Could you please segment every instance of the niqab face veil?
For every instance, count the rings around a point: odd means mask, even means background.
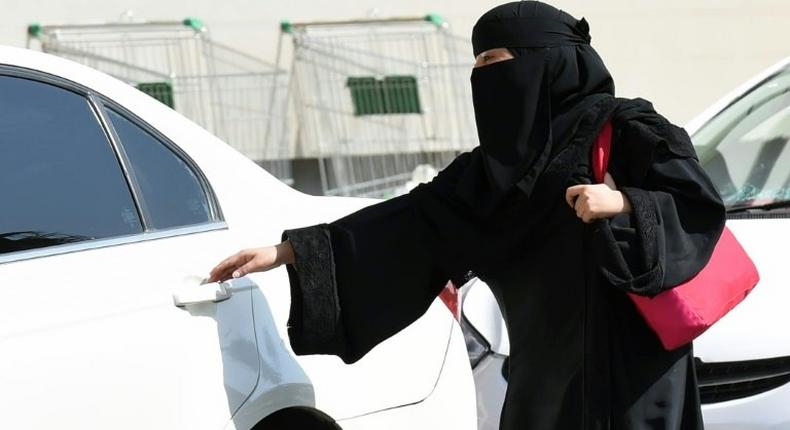
[[[472,160],[457,184],[456,192],[478,215],[489,215],[509,192],[517,188],[529,197],[536,181],[555,151],[570,139],[574,127],[594,102],[614,94],[613,81],[600,58],[590,45],[589,27],[585,19],[578,20],[566,13],[544,3],[532,1],[506,3],[485,13],[474,26],[472,37],[474,55],[495,48],[509,48],[516,58],[474,68],[471,75],[473,102],[480,146],[472,152]]]

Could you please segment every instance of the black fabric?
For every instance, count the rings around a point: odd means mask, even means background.
[[[536,1],[520,1],[505,4],[495,7],[481,16],[473,28],[472,37],[473,52],[475,56],[486,50],[503,47],[522,48],[540,48],[567,45],[589,44],[591,40],[589,32],[589,26],[585,19],[577,20],[570,15],[547,4]]]
[[[298,354],[335,354],[348,364],[358,360],[377,344],[401,330],[424,313],[450,278],[457,281],[465,276],[466,272],[447,273],[443,268],[449,267],[443,255],[435,254],[435,247],[419,245],[429,237],[430,231],[413,207],[411,195],[394,198],[356,212],[331,223],[284,231],[283,239],[291,242],[295,255],[295,264],[287,265],[292,291],[292,298],[289,322],[289,336],[292,348]],[[412,249],[404,249],[403,244],[411,244]]]
[[[616,129],[609,171],[632,199],[633,213],[618,215],[609,221],[585,225],[564,202],[564,190],[571,185],[591,182],[590,151],[601,124],[611,116],[618,124],[649,131],[648,136],[665,134],[661,127],[637,127],[634,122],[650,123],[660,116],[654,112],[622,123],[618,107],[635,101],[612,98],[598,102],[581,120],[568,144],[556,149],[530,197],[514,192],[489,219],[480,220],[453,191],[472,159],[472,153],[464,153],[429,183],[420,185],[406,195],[375,204],[331,223],[306,228],[328,232],[329,242],[311,242],[299,235],[288,235],[297,250],[309,243],[321,249],[298,253],[296,264],[289,274],[302,310],[292,308],[292,320],[308,314],[332,317],[336,312],[307,312],[306,308],[327,306],[329,294],[309,294],[310,288],[301,286],[304,278],[321,278],[327,291],[337,291],[342,335],[324,330],[332,321],[309,320],[297,324],[303,329],[291,332],[294,351],[336,354],[350,364],[422,315],[448,279],[460,279],[471,270],[492,288],[506,320],[511,347],[508,390],[501,420],[501,429],[673,429],[690,430],[703,429],[691,345],[666,352],[623,291],[651,294],[692,276],[706,263],[724,224],[724,206],[695,157],[680,157],[668,147],[690,145],[689,140],[666,142],[684,134],[670,133],[661,138],[643,175],[633,176],[628,158],[633,146],[652,147],[645,142],[628,140]],[[318,258],[331,248],[335,277],[304,274],[304,259]],[[306,341],[307,332],[328,335],[328,339]],[[609,240],[600,239],[601,231],[608,232]]]
[[[290,240],[297,264],[285,266],[291,278],[291,302],[288,325],[288,331],[294,351],[299,354],[321,353],[339,355],[345,355],[345,332],[341,321],[339,300],[335,282],[335,272],[333,252],[327,226],[323,225],[283,231],[282,240]],[[310,305],[304,306],[305,300]]]
[[[656,150],[661,149],[668,151],[680,158],[690,158],[697,159],[696,153],[685,130],[671,123],[661,115],[657,115],[652,104],[644,99],[637,98],[635,99],[620,99],[618,105],[616,114],[613,119],[613,125],[617,135],[614,140],[621,140],[630,142],[632,144],[620,146],[619,150],[623,153],[619,158],[628,160],[628,165],[623,167],[631,177],[640,181],[646,173]]]
[[[631,100],[619,99],[613,118],[615,134],[609,171],[616,183],[625,184],[619,188],[631,202],[634,212],[631,216],[619,215],[611,219],[596,221],[593,235],[600,270],[610,284],[622,290],[652,297],[687,280],[701,270],[707,262],[724,227],[724,219],[721,199],[708,175],[700,175],[696,154],[686,131],[670,123],[652,110],[652,105],[641,99]],[[675,269],[667,272],[662,268],[667,265]],[[647,183],[651,190],[642,189]],[[627,184],[641,184],[637,188]]]
[[[409,325],[426,311],[448,279],[461,281],[471,270],[491,287],[502,311],[510,338],[509,383],[501,419],[502,430],[613,429],[697,430],[703,428],[691,345],[666,352],[624,292],[653,295],[695,275],[706,264],[724,225],[724,207],[713,185],[698,163],[687,133],[658,114],[646,100],[614,99],[611,79],[588,44],[538,48],[511,47],[517,58],[481,68],[498,67],[476,74],[492,92],[508,90],[490,81],[503,77],[543,101],[527,100],[507,122],[533,111],[535,116],[515,125],[505,124],[504,136],[483,127],[480,146],[459,156],[428,183],[419,185],[406,195],[381,202],[330,223],[304,228],[304,234],[287,234],[298,256],[288,271],[294,297],[291,310],[291,344],[296,352],[338,354],[347,364],[357,361],[376,345]],[[588,225],[582,222],[563,200],[568,186],[591,183],[591,148],[601,126],[611,117],[614,131],[609,171],[630,202],[634,211]],[[524,2],[502,6],[523,15],[531,10],[550,12],[543,4]],[[517,75],[530,66],[551,84],[539,87]],[[476,111],[495,102],[487,97],[476,98]],[[509,104],[517,103],[517,96],[506,96]],[[548,117],[542,107],[552,104]],[[482,141],[487,136],[497,136],[495,141]]]
[[[483,15],[473,29],[472,39],[475,55],[490,48],[509,48],[517,58],[473,69],[471,76],[473,100],[480,150],[473,152],[470,161],[455,191],[479,217],[488,217],[516,186],[528,197],[555,147],[565,145],[579,120],[601,98],[615,94],[613,80],[597,53],[589,44],[589,27],[585,21],[580,21],[544,3],[529,1],[502,4]]]

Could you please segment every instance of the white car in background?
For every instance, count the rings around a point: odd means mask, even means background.
[[[284,267],[220,284],[200,285],[214,264],[241,248],[277,242],[283,229],[330,221],[373,202],[363,199],[308,196],[291,189],[215,137],[151,97],[103,73],[52,55],[0,46],[0,350],[0,429],[261,429],[473,429],[476,421],[474,385],[461,330],[440,298],[423,317],[351,366],[332,356],[295,356],[288,345],[286,326],[291,295]]]
[[[722,99],[685,126],[694,141],[701,162],[722,195],[728,208],[728,225],[753,259],[761,275],[761,282],[748,298],[695,342],[695,354],[706,428],[710,430],[790,430],[790,277],[788,273],[790,232],[790,57],[757,76]],[[500,411],[507,386],[507,361],[509,345],[505,324],[493,295],[484,282],[474,279],[462,288],[463,315],[461,319],[477,387],[479,430],[498,429]]]

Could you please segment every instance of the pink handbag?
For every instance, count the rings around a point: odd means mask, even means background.
[[[730,230],[725,227],[708,263],[696,276],[677,286],[663,292],[651,298],[630,293],[628,294],[647,323],[657,335],[666,350],[672,350],[692,341],[725,315],[746,297],[759,281],[759,275],[754,264]],[[602,183],[606,172],[611,148],[612,128],[611,120],[606,122],[593,147],[592,156],[593,176],[597,183]]]

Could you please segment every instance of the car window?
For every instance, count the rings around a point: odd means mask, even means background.
[[[198,177],[184,161],[168,147],[153,136],[118,112],[110,109],[108,115],[123,147],[136,180],[148,215],[148,230],[158,230],[210,222],[211,214],[207,196]]]
[[[0,76],[0,191],[0,253],[4,253],[80,241],[140,233],[142,228],[136,207],[116,156],[93,110],[85,97],[57,86],[18,77]]]
[[[790,70],[784,70],[752,90],[715,117],[695,134],[694,139],[703,166],[711,177],[728,206],[755,205],[790,200],[790,117]]]

